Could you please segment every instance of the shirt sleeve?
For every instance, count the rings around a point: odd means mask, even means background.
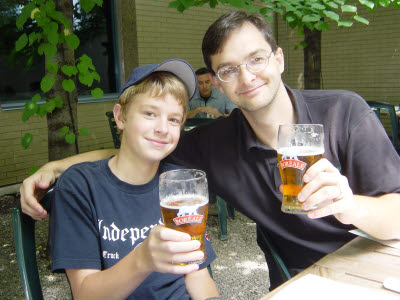
[[[350,130],[349,139],[345,150],[347,155],[344,164],[344,170],[351,186],[354,194],[373,196],[379,196],[384,194],[400,192],[400,178],[399,174],[400,166],[400,159],[380,121],[376,117],[374,112],[370,111],[367,115],[354,125]]]
[[[102,269],[101,258],[101,253],[97,227],[90,201],[83,195],[90,195],[84,192],[84,186],[81,192],[77,193],[71,190],[71,186],[67,185],[68,189],[64,188],[57,184],[54,191],[54,196],[51,207],[50,220],[51,255],[52,259],[51,268],[53,272],[68,269]],[[68,182],[67,178],[62,181]]]

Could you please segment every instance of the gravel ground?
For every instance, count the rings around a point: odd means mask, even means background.
[[[263,254],[256,244],[255,233],[255,223],[236,211],[234,220],[228,220],[228,241],[222,241],[218,240],[218,221],[216,216],[209,216],[208,225],[208,232],[213,246],[218,256],[212,265],[213,275],[222,298],[223,299],[258,299],[268,291],[268,269]],[[17,199],[12,195],[0,196],[0,220],[1,224],[0,235],[0,299],[24,299],[24,297],[19,275],[14,246],[11,216],[11,209],[15,206]],[[48,230],[48,220],[36,223],[36,233],[38,264],[45,299],[71,299],[69,286],[63,274],[52,274],[49,270],[49,261],[46,254],[46,250]]]

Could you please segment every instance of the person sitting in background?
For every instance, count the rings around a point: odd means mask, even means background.
[[[121,147],[117,155],[98,161],[82,163],[71,167],[60,177],[55,186],[50,221],[52,271],[66,271],[74,299],[204,299],[218,296],[218,291],[208,271],[207,267],[216,256],[209,241],[205,240],[206,260],[199,265],[182,263],[200,260],[205,254],[199,250],[200,242],[191,239],[190,235],[161,226],[162,222],[158,192],[159,176],[162,172],[179,168],[180,166],[159,162],[174,150],[179,140],[181,129],[185,120],[185,115],[188,99],[194,94],[196,83],[195,73],[187,62],[177,59],[172,59],[159,64],[146,65],[135,69],[123,87],[121,94],[113,111],[118,128],[121,132]]]
[[[187,118],[217,118],[223,116],[228,116],[233,109],[238,107],[228,100],[224,94],[218,91],[213,85],[211,81],[209,76],[210,72],[207,68],[201,68],[196,71],[197,83],[198,91],[188,105],[188,111]]]

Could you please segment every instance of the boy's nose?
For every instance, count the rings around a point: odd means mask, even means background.
[[[160,118],[157,123],[155,130],[157,132],[161,134],[164,134],[168,132],[168,120],[163,120],[165,119]]]

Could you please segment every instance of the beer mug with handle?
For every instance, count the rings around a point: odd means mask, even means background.
[[[159,194],[161,211],[165,227],[190,234],[192,240],[198,240],[201,244],[200,250],[204,252],[204,257],[202,261],[188,262],[186,263],[202,263],[206,258],[206,254],[204,244],[206,221],[207,221],[209,200],[207,179],[205,172],[193,169],[177,169],[162,173],[159,178]]]
[[[283,196],[281,210],[286,213],[297,214],[308,213],[301,206],[301,202],[298,201],[297,196],[304,186],[303,177],[308,168],[324,156],[324,136],[323,125],[319,124],[288,124],[288,125],[279,125],[277,153],[278,151],[278,162],[283,188]]]

